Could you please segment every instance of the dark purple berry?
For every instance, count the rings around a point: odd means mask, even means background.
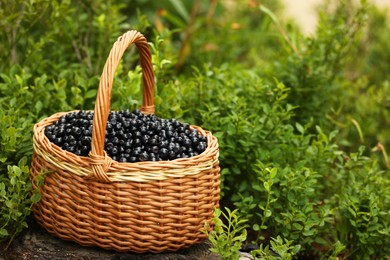
[[[176,153],[172,150],[170,150],[169,153],[169,159],[173,160],[174,159],[176,158]]]
[[[192,145],[192,141],[188,138],[187,138],[183,140],[183,144],[184,146],[189,147]]]
[[[118,152],[118,147],[116,146],[114,146],[111,150],[110,154],[114,155],[118,154],[119,150]]]
[[[205,142],[201,142],[197,145],[196,150],[199,154],[205,151],[207,147],[207,146]]]
[[[61,137],[56,137],[53,142],[58,145],[61,146],[63,142],[63,138]]]
[[[159,152],[159,157],[163,160],[167,160],[169,157],[169,153],[168,149],[164,148],[161,148]]]
[[[138,157],[139,161],[148,161],[150,157],[148,153],[145,151],[141,153],[141,155],[140,153]]]
[[[151,152],[155,154],[158,154],[160,150],[161,149],[157,146],[153,146],[152,148],[151,146]]]

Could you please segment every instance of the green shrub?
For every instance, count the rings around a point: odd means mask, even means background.
[[[213,219],[214,225],[214,229],[208,233],[209,239],[212,245],[211,251],[220,255],[222,260],[238,259],[239,255],[238,253],[240,248],[242,247],[242,244],[246,239],[247,234],[246,233],[245,224],[246,220],[242,218],[240,220],[237,214],[237,209],[233,211],[230,211],[229,208],[225,208],[226,213],[218,209],[215,210]],[[221,216],[223,216],[224,220],[221,220]],[[226,225],[223,221],[227,222]],[[207,229],[207,222],[206,227]]]
[[[25,157],[20,160],[18,165],[8,165],[7,170],[7,175],[0,175],[0,231],[0,242],[12,241],[13,238],[27,226],[26,218],[31,213],[31,209],[34,203],[38,202],[41,196],[41,195],[32,189],[32,185],[29,178],[29,168],[26,164],[27,160]]]
[[[363,1],[357,6],[352,0],[329,1],[335,9],[321,9],[318,31],[310,37],[303,36],[293,23],[279,18],[283,15],[280,1],[240,1],[229,4],[215,1],[133,1],[132,6],[126,1],[17,1],[0,2],[0,91],[0,241],[9,242],[24,228],[33,203],[39,200],[39,195],[31,187],[28,172],[32,151],[32,131],[34,123],[56,112],[93,108],[101,70],[113,42],[128,29],[137,29],[144,33],[150,42],[156,79],[155,102],[157,116],[169,118],[174,117],[209,130],[218,137],[220,148],[222,204],[235,210],[215,211],[215,229],[209,234],[213,250],[228,259],[237,258],[240,247],[245,243],[253,242],[259,247],[251,254],[260,259],[318,258],[323,259],[351,258],[358,259],[386,258],[390,253],[390,196],[388,187],[390,178],[388,157],[389,145],[389,77],[386,72],[387,42],[389,29],[388,16]],[[112,95],[111,109],[137,108],[141,101],[141,70],[135,48],[131,48],[124,56],[117,70]]]

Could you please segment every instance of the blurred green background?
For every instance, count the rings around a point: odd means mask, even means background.
[[[112,45],[118,37],[128,30],[135,29],[143,33],[150,43],[156,80],[156,114],[161,117],[179,119],[212,131],[219,138],[221,169],[221,206],[238,209],[232,214],[246,223],[236,227],[240,231],[245,230],[245,238],[234,242],[223,236],[233,234],[231,230],[222,228],[210,235],[215,251],[232,260],[236,251],[251,242],[258,248],[254,255],[268,257],[278,255],[284,259],[324,258],[381,259],[390,255],[390,175],[389,171],[390,131],[390,48],[388,41],[390,32],[389,11],[374,5],[370,1],[336,0],[323,1],[314,12],[318,24],[309,35],[289,13],[282,1],[268,0],[229,1],[203,0],[184,1],[176,0],[157,1],[139,0],[128,1],[48,0],[2,0],[0,6],[0,239],[5,246],[26,227],[33,203],[39,200],[39,194],[32,192],[29,170],[32,152],[32,128],[36,122],[56,112],[78,109],[93,109],[100,74]],[[112,96],[112,109],[134,109],[141,104],[141,70],[135,48],[130,48],[117,69]]]

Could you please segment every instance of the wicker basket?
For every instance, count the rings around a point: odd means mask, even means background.
[[[206,237],[203,231],[206,222],[212,224],[213,209],[219,206],[220,183],[217,139],[209,132],[197,126],[191,126],[207,137],[208,147],[203,153],[194,157],[154,162],[122,163],[112,160],[104,150],[104,141],[107,121],[110,109],[110,99],[114,73],[125,50],[134,42],[140,54],[143,82],[143,104],[140,110],[145,113],[154,113],[154,79],[148,43],[143,35],[135,31],[130,31],[118,38],[112,48],[103,70],[97,95],[94,112],[91,151],[88,157],[75,155],[62,149],[48,140],[44,133],[45,128],[59,119],[65,112],[57,113],[34,125],[34,152],[32,160],[31,176],[34,181],[38,175],[46,173],[44,183],[40,190],[43,196],[40,202],[34,205],[34,214],[36,219],[46,230],[64,240],[70,240],[86,246],[95,246],[116,251],[149,252],[175,251],[192,245],[201,241]]]

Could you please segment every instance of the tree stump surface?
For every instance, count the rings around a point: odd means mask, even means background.
[[[157,254],[149,253],[140,254],[132,253],[124,253],[93,247],[84,247],[74,242],[62,240],[50,234],[34,221],[32,221],[24,232],[15,239],[7,250],[0,255],[0,259],[9,260],[37,259],[42,260],[62,260],[67,259],[90,260],[106,260],[139,260],[143,259],[150,260],[219,260],[221,257],[209,251],[210,245],[208,239],[201,243],[194,245],[189,248],[180,250],[176,252],[170,252]]]

